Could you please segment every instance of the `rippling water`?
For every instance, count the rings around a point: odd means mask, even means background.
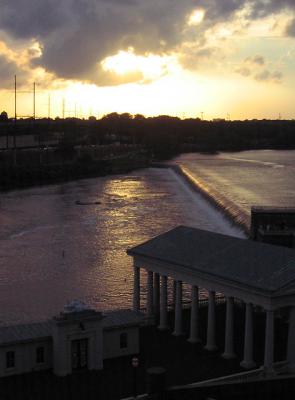
[[[220,200],[224,204],[228,203],[235,207],[249,226],[251,206],[256,205],[268,206],[295,207],[295,151],[285,151],[262,150],[258,151],[248,151],[232,153],[222,153],[215,155],[185,154],[174,160],[177,163],[200,182],[215,198]]]
[[[242,233],[206,202],[170,169],[146,169],[126,175],[83,180],[70,183],[2,193],[0,199],[0,323],[15,323],[48,318],[59,312],[67,301],[78,298],[99,309],[130,307],[132,295],[132,260],[126,254],[126,249],[180,224],[188,225],[241,237]],[[295,168],[295,151],[250,151],[237,153],[223,153],[214,156],[193,154],[184,155],[174,160],[206,186],[214,196],[233,203],[241,212],[248,216],[252,205],[295,206],[295,192],[294,176]],[[145,297],[145,276],[143,276],[142,286],[143,298]],[[94,204],[79,205],[77,201]]]
[[[180,224],[188,225],[232,235],[241,236],[241,232],[235,228],[197,194],[190,189],[173,171],[164,169],[145,169],[128,175],[82,180],[69,183],[3,193],[0,198],[0,292],[1,299],[0,316],[1,323],[23,322],[47,318],[59,312],[67,301],[78,298],[99,309],[108,309],[130,307],[132,294],[132,260],[126,254],[126,249]],[[84,203],[100,202],[100,204],[78,205],[77,201]],[[144,278],[142,288],[145,296]]]

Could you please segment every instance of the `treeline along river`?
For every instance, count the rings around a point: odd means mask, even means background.
[[[131,260],[126,254],[126,249],[180,224],[184,224],[227,234],[243,237],[243,233],[206,201],[172,170],[166,169],[149,168],[124,175],[89,179],[4,193],[0,194],[0,285],[1,301],[0,316],[1,324],[23,322],[48,318],[59,312],[67,301],[78,298],[99,309],[130,307],[133,281]],[[295,191],[294,183],[295,151],[252,151],[248,152],[212,155],[186,154],[174,160],[210,188],[215,197],[222,196],[235,204],[242,213],[249,213],[251,204],[294,205]],[[145,275],[142,283],[143,301],[145,296]]]

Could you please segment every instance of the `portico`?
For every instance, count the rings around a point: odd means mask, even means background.
[[[217,350],[216,343],[216,293],[224,295],[226,299],[225,338],[224,346],[221,350],[223,358],[228,359],[236,357],[235,346],[234,301],[244,302],[245,315],[244,334],[244,352],[240,365],[246,369],[254,368],[256,364],[253,344],[255,328],[253,320],[253,312],[256,307],[262,308],[266,315],[263,370],[267,373],[273,373],[273,367],[274,361],[274,336],[275,314],[282,308],[288,308],[290,314],[289,339],[286,345],[289,368],[294,371],[295,356],[295,253],[293,249],[265,244],[181,226],[126,251],[134,259],[134,310],[138,309],[140,302],[140,269],[148,270],[147,293],[147,314],[150,319],[159,309],[160,319],[159,329],[167,329],[167,281],[173,280],[175,291],[175,314],[173,335],[178,336],[183,334],[182,319],[182,288],[184,283],[191,285],[191,310],[189,340],[192,343],[200,342],[199,333],[199,291],[201,287],[208,291],[208,307],[207,330],[205,349],[210,352]],[[154,296],[158,299],[153,303]]]

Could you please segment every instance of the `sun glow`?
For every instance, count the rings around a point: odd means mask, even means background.
[[[119,51],[116,55],[110,56],[104,59],[101,63],[102,67],[105,71],[114,72],[119,75],[122,75],[132,73],[137,73],[141,74],[143,80],[153,80],[159,78],[167,73],[171,69],[172,65],[176,63],[174,57],[168,56],[157,56],[152,54],[148,54],[143,56],[135,54],[133,48],[129,48],[128,51]]]
[[[188,21],[188,25],[192,26],[200,24],[203,20],[205,15],[205,11],[201,9],[197,9],[192,12],[192,13],[189,17]]]

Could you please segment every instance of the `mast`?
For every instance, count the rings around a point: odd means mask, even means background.
[[[16,130],[17,112],[17,78],[15,74],[14,81],[14,129],[13,142],[13,146],[15,150],[16,148]]]

